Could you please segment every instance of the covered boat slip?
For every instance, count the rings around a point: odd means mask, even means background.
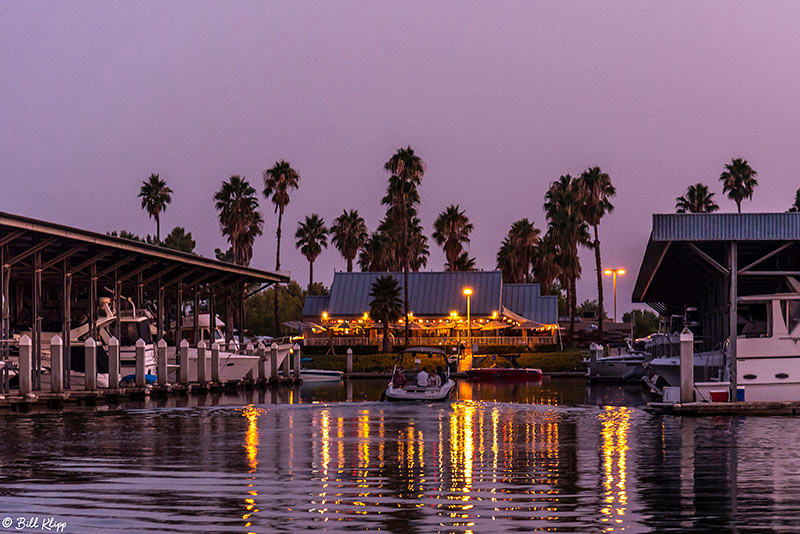
[[[194,310],[207,309],[213,332],[217,314],[225,317],[225,339],[229,344],[234,337],[234,331],[243,332],[245,299],[272,284],[289,282],[288,276],[227,263],[144,243],[0,212],[0,300],[2,307],[0,326],[0,394],[9,392],[8,359],[16,352],[15,341],[21,332],[29,333],[32,343],[32,385],[34,390],[41,389],[43,332],[59,332],[63,340],[65,353],[70,354],[70,331],[81,324],[88,324],[88,335],[97,340],[101,301],[116,310],[113,331],[116,338],[122,339],[120,315],[149,313],[156,325],[156,339],[163,339],[171,329],[173,343],[179,343],[184,309],[188,305]],[[68,357],[64,363],[64,386],[70,388],[70,361]],[[197,312],[193,314],[193,339],[199,339],[200,326]]]
[[[633,293],[633,302],[646,303],[663,315],[687,317],[694,333],[698,351],[724,350],[730,378],[730,398],[736,398],[737,385],[747,387],[747,400],[800,400],[800,349],[796,329],[800,319],[800,212],[750,214],[653,214],[653,226]],[[737,343],[726,343],[732,332]]]

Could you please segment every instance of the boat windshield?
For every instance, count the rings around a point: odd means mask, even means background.
[[[152,338],[150,330],[150,322],[146,319],[135,321],[122,321],[120,326],[121,328],[121,337],[120,342],[121,346],[134,346],[137,340],[141,338],[146,344],[152,344]]]
[[[448,365],[447,355],[439,349],[433,349],[429,350],[421,349],[409,349],[402,352],[397,356],[396,361],[398,367],[405,370],[412,369],[412,370],[424,368],[428,366],[446,368]]]

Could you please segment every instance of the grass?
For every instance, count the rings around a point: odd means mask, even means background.
[[[582,360],[587,354],[585,350],[569,349],[562,352],[547,352],[523,353],[518,361],[521,367],[530,367],[539,368],[546,372],[579,371],[586,370]],[[366,354],[366,355],[353,355],[353,372],[391,372],[394,365],[394,354]],[[346,354],[328,355],[307,355],[302,355],[313,360],[308,364],[308,368],[346,371]],[[496,363],[498,367],[511,367],[510,363],[499,355]],[[490,367],[494,363],[490,356],[475,366]]]

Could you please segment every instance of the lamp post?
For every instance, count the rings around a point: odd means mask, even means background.
[[[471,335],[470,312],[470,298],[474,290],[468,287],[463,289],[463,293],[467,298],[467,329],[468,349],[471,353]]]
[[[613,288],[614,310],[614,321],[616,324],[617,318],[617,308],[616,287],[616,283],[617,275],[625,275],[625,269],[621,268],[615,269],[605,269],[603,274],[613,276]],[[599,320],[603,321],[602,314],[602,310],[600,310],[601,315]]]

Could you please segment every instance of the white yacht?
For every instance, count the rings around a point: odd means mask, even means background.
[[[426,347],[415,347],[406,349],[397,356],[392,378],[389,382],[383,396],[386,400],[395,401],[443,401],[448,399],[456,383],[450,377],[450,362],[442,349]],[[440,372],[440,383],[436,384],[419,385],[418,374],[426,367],[430,369],[429,376]]]
[[[590,358],[583,359],[587,369],[586,375],[589,380],[605,381],[636,382],[641,380],[645,373],[643,365],[651,356],[649,352],[635,350],[628,346],[624,349],[620,347],[610,347],[608,355],[597,357],[594,361]]]

